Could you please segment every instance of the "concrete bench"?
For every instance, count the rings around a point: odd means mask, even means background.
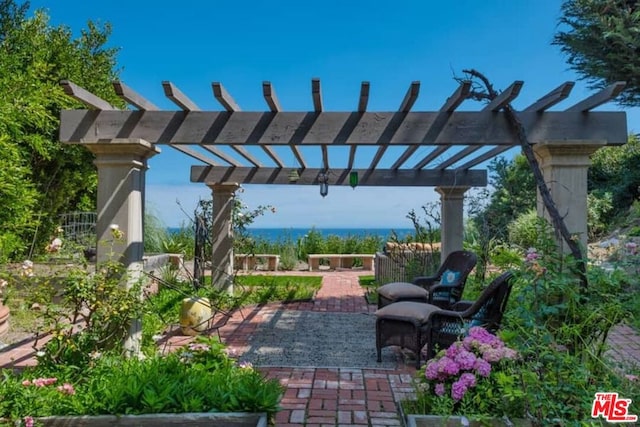
[[[352,268],[353,266],[354,260],[358,259],[362,261],[363,270],[373,270],[374,258],[375,254],[309,254],[308,257],[309,271],[319,270],[320,260],[325,259],[329,261],[329,266],[331,269],[344,268]]]
[[[258,263],[266,263],[268,270],[273,271],[277,271],[279,267],[279,263],[280,255],[268,254],[236,254],[234,257],[234,264],[237,270],[239,265],[241,270],[247,271],[254,270]]]

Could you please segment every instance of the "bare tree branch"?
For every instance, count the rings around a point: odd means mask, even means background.
[[[531,144],[529,143],[525,128],[510,103],[503,107],[507,120],[514,129],[516,133],[516,137],[527,160],[533,173],[535,181],[541,197],[551,219],[552,225],[557,235],[561,237],[567,244],[570,250],[572,255],[577,262],[578,271],[583,288],[588,287],[588,282],[586,274],[586,264],[584,255],[577,239],[569,231],[553,200],[549,188],[546,183]],[[493,87],[488,78],[478,71],[472,69],[462,71],[473,79],[480,80],[484,86],[485,99],[493,100],[498,94]],[[482,95],[477,93],[478,99],[483,99]]]

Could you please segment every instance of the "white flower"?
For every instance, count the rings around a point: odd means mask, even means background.
[[[36,351],[36,356],[39,357],[44,357],[46,354],[46,352],[41,350],[37,352]]]
[[[112,231],[119,230],[119,225],[117,224],[111,224],[109,227]]]

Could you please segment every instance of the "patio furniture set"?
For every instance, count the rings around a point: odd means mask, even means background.
[[[451,344],[470,327],[481,326],[493,333],[499,328],[512,285],[513,274],[509,272],[502,273],[486,287],[475,301],[465,301],[461,299],[468,275],[477,263],[477,255],[468,251],[455,251],[450,253],[438,270],[433,276],[414,278],[413,283],[397,282],[385,284],[378,289],[378,309],[376,313],[376,339],[377,361],[381,362],[381,348],[389,346],[399,346],[413,351],[416,356],[416,368],[420,367],[423,347],[426,350],[424,354],[427,360],[433,357],[438,349],[445,348]]]

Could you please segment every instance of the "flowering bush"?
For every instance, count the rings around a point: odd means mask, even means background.
[[[448,348],[439,352],[437,356],[429,361],[419,373],[416,381],[417,399],[411,402],[405,402],[409,412],[426,413],[437,415],[464,415],[489,416],[493,414],[508,415],[513,412],[507,406],[518,407],[512,401],[520,395],[519,391],[511,387],[514,383],[514,376],[507,373],[507,366],[518,358],[518,353],[505,345],[502,340],[481,327],[471,327],[467,336],[455,342]]]

